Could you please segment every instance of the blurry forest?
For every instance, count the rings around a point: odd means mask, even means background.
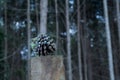
[[[63,55],[64,59],[65,70],[66,76],[66,80],[120,80],[120,63],[119,65],[120,59],[120,21],[120,0],[0,0],[0,80],[29,80],[29,68],[30,58],[34,57],[34,53],[30,50],[30,43],[31,39],[35,37],[41,32],[42,28],[45,29],[46,33],[54,39],[56,43],[56,50],[55,55]],[[44,9],[43,6],[47,6]],[[46,18],[44,14],[48,14],[46,16]],[[42,23],[46,23],[44,24],[42,26]]]

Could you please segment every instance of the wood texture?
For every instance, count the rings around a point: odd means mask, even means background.
[[[41,56],[39,57],[35,57],[31,59],[31,80],[65,80],[65,74],[64,71],[65,73],[63,62],[63,57],[61,56]]]

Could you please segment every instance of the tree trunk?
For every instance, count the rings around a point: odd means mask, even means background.
[[[116,0],[116,5],[117,17],[117,21],[118,29],[119,41],[119,47],[120,45],[120,7],[119,9],[120,6],[119,5],[120,1],[118,0]],[[120,52],[120,49],[119,50]]]
[[[103,6],[104,10],[105,22],[106,31],[106,35],[107,39],[106,38],[107,45],[108,55],[109,69],[110,80],[115,80],[114,74],[114,70],[113,59],[112,49],[111,38],[110,29],[109,22],[108,9],[107,4],[107,0],[103,0],[103,4],[104,8]]]
[[[87,46],[86,48],[87,44],[87,38],[86,37],[87,31],[85,31],[86,21],[86,0],[84,0],[83,14],[84,18],[83,16],[84,20],[84,28],[82,29],[81,27],[81,32],[85,34],[83,35],[82,33],[82,42],[83,52],[83,56],[84,70],[84,79],[87,80],[88,80],[88,76],[87,63]]]
[[[42,34],[46,34],[47,30],[47,12],[48,8],[47,10],[48,0],[41,0],[40,3],[40,33]]]
[[[93,80],[92,75],[93,75],[92,68],[92,63],[91,58],[91,54],[90,50],[88,50],[89,54],[88,55],[88,78],[89,80]],[[89,47],[88,46],[88,48],[89,48]]]
[[[8,37],[7,33],[8,35],[7,30],[7,4],[6,1],[4,6],[5,8],[5,13],[4,11],[5,17],[5,46],[4,53],[4,57],[5,61],[4,59],[5,64],[4,65],[4,72],[5,70],[4,76],[4,80],[7,80],[7,75],[8,77],[7,72],[8,74],[7,69],[8,61],[7,60],[8,48],[8,42],[7,35]]]
[[[40,33],[39,21],[38,12],[38,5],[37,0],[35,0],[35,5],[36,9],[35,7],[36,14],[36,18],[37,30],[38,30],[37,33]]]
[[[31,65],[30,60],[31,58],[29,57],[31,57],[30,44],[31,33],[30,30],[31,25],[30,24],[30,0],[27,0],[27,29],[28,33],[27,31],[28,35],[27,33],[28,37],[28,60],[27,67],[28,73],[27,80],[31,80],[30,77],[31,77],[30,72],[31,74]]]
[[[59,46],[58,47],[59,43],[58,45],[59,37],[59,32],[58,19],[58,7],[57,0],[55,0],[55,7],[56,19],[56,50],[58,54],[58,48]]]
[[[80,22],[80,18],[81,20],[80,15],[80,4],[79,0],[77,0],[77,11],[78,9],[77,13],[78,11],[77,16],[77,21],[78,31],[77,35],[78,41],[78,58],[79,72],[79,80],[83,80],[82,67],[81,53],[81,41],[80,37],[81,39],[80,34],[81,36],[80,31],[80,26],[81,28]]]
[[[70,25],[69,20],[69,3],[68,2],[70,1],[66,0],[66,20],[67,34],[67,62],[68,66],[67,64],[68,70],[68,80],[72,80],[72,67],[71,54],[71,40],[69,31],[70,27],[69,29]]]

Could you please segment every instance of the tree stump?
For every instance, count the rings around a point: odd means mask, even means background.
[[[65,71],[63,63],[63,57],[61,56],[41,56],[39,57],[35,57],[31,59],[31,80],[65,80]]]

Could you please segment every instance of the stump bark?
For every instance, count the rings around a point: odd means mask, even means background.
[[[41,56],[39,57],[35,57],[31,59],[31,80],[65,80],[65,71],[63,63],[63,57],[61,56]]]

